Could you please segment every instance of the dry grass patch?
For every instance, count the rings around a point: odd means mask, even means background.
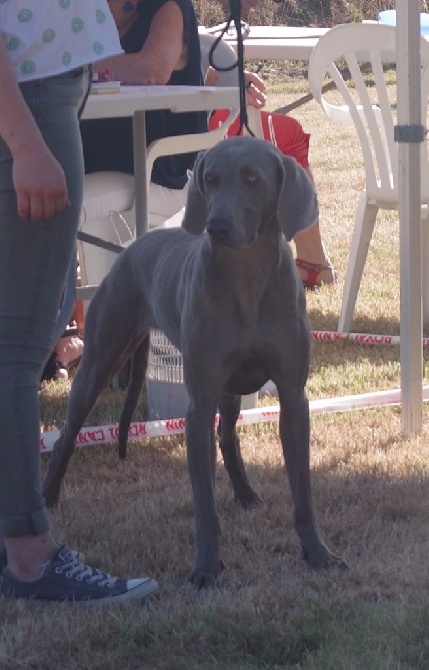
[[[427,435],[406,442],[401,437],[399,409],[381,409],[340,415],[314,416],[312,423],[312,458],[313,488],[318,520],[328,543],[348,561],[350,569],[311,572],[300,559],[298,541],[292,527],[291,509],[276,426],[262,425],[241,431],[244,457],[253,483],[262,495],[266,504],[247,513],[234,504],[226,473],[219,461],[217,484],[218,509],[222,526],[223,557],[227,566],[216,587],[200,593],[183,583],[193,557],[193,514],[183,440],[172,438],[130,445],[127,463],[120,468],[115,447],[81,450],[71,464],[59,509],[52,515],[56,536],[86,550],[87,560],[123,574],[147,572],[160,581],[160,597],[143,606],[133,604],[117,608],[68,610],[60,605],[44,610],[19,603],[1,603],[0,667],[5,670],[24,668],[51,670],[139,668],[174,669],[299,668],[323,670],[362,668],[425,668],[429,657],[425,627],[428,622],[426,590],[429,585],[427,511],[429,502],[428,481]]]

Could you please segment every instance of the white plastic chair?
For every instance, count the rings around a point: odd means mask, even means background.
[[[237,56],[235,51],[232,46],[222,39],[216,49],[213,57],[215,65],[222,67],[228,67],[237,62]],[[203,73],[207,72],[209,65],[209,52],[217,37],[211,34],[200,34],[201,61]],[[248,123],[249,127],[255,136],[263,139],[263,134],[260,110],[252,106],[247,106]],[[238,68],[231,70],[218,72],[217,86],[238,86],[239,82],[238,75]]]
[[[338,328],[339,332],[349,332],[357,297],[377,214],[379,209],[397,210],[399,201],[398,184],[398,144],[394,141],[395,109],[389,97],[382,63],[396,63],[396,29],[385,25],[369,24],[348,24],[335,27],[321,37],[312,54],[309,65],[308,79],[311,92],[329,118],[338,123],[354,124],[361,145],[366,179],[365,187],[359,197],[345,280]],[[421,92],[422,118],[426,120],[429,88],[429,43],[422,37],[421,42]],[[429,171],[427,147],[423,145],[421,153],[421,193],[422,219],[427,219],[429,196]],[[327,74],[333,80],[344,104],[333,104],[331,93],[326,93],[322,89]],[[422,229],[423,249],[428,249],[427,226]],[[345,79],[339,68],[346,65],[351,79]],[[428,290],[424,291],[424,313],[429,303]],[[373,84],[368,87],[367,82],[371,74]]]
[[[160,156],[190,152],[190,147],[194,152],[210,148],[216,144],[226,136],[228,129],[239,113],[239,109],[232,109],[226,119],[218,128],[199,134],[190,134],[173,137],[161,138],[151,143],[147,149],[147,175],[151,174],[153,163]],[[220,40],[214,53],[214,63],[221,67],[230,67],[238,60],[234,49],[223,40]],[[206,73],[209,66],[209,51],[217,38],[210,34],[199,34],[202,72]],[[249,106],[247,110],[249,119],[249,126],[256,137],[263,137],[259,110]],[[216,86],[238,86],[238,68],[227,71],[220,71]]]

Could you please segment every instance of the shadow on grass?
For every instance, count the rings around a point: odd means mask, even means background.
[[[398,318],[389,318],[379,317],[375,319],[368,318],[368,316],[356,310],[352,323],[350,332],[357,333],[398,336],[400,332],[400,324]],[[319,330],[331,332],[337,332],[338,328],[338,323],[339,309],[334,312],[311,305],[308,307],[311,330]],[[429,338],[429,326],[425,326],[423,330],[423,335]]]
[[[293,527],[290,499],[276,427],[245,428],[240,431],[244,457],[251,481],[266,503],[247,512],[234,503],[226,471],[219,463],[215,496],[222,530],[222,555],[227,566],[217,586],[201,593],[182,585],[193,558],[193,509],[183,441],[164,439],[131,444],[126,465],[119,467],[115,446],[84,449],[71,462],[63,503],[55,515],[55,526],[70,525],[82,549],[90,548],[90,561],[111,559],[119,571],[135,572],[141,565],[160,582],[160,598],[149,608],[122,610],[118,616],[91,614],[87,634],[93,652],[97,650],[99,664],[84,663],[87,650],[79,647],[80,623],[89,623],[79,612],[69,627],[60,613],[60,624],[50,634],[49,652],[38,652],[37,636],[46,645],[35,621],[24,623],[34,653],[40,653],[40,668],[48,670],[61,660],[61,668],[118,668],[150,668],[154,670],[235,670],[251,668],[279,670],[421,669],[429,667],[427,590],[429,586],[427,515],[429,496],[423,444],[402,443],[395,430],[380,437],[376,432],[379,422],[374,414],[367,412],[342,417],[321,417],[313,422],[313,492],[317,521],[329,546],[347,560],[350,570],[310,571],[299,555],[299,543]],[[3,628],[0,639],[10,634],[12,623],[0,612]],[[8,648],[17,665],[23,650],[13,649],[9,639]],[[75,666],[68,661],[66,651],[72,649]]]
[[[351,332],[371,334],[390,335],[399,335],[399,321],[395,318],[386,318],[380,317],[376,319],[372,319],[361,313],[356,312],[352,323]],[[323,330],[337,332],[338,328],[338,320],[339,310],[334,312],[327,311],[310,305],[309,310],[310,325],[313,330]]]
[[[363,360],[374,368],[367,374],[376,378],[376,370],[380,367],[382,376],[388,381],[390,375],[392,380],[395,376],[399,381],[400,344],[364,344],[351,340],[312,340],[312,374],[317,375],[321,368],[329,368],[333,377],[336,371],[344,370],[347,366],[355,366],[354,370],[350,367],[352,374],[359,372],[359,365]],[[372,320],[358,315],[353,323],[351,332],[380,335],[399,335],[399,325],[395,320],[380,318]],[[310,310],[311,330],[320,331],[336,332],[338,315],[330,312],[326,313],[316,308]],[[424,346],[423,355],[425,365],[429,357],[429,348]],[[385,371],[390,365],[390,371]]]

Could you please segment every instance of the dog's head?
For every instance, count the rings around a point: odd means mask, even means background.
[[[185,213],[182,225],[190,234],[199,235],[206,229],[214,242],[233,248],[239,249],[250,245],[264,225],[276,218],[287,240],[292,239],[298,232],[311,226],[318,216],[318,207],[315,189],[303,168],[292,158],[284,155],[269,142],[247,136],[227,139],[198,156],[189,188]]]

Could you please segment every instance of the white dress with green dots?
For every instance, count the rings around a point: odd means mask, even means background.
[[[17,80],[21,82],[55,75],[122,52],[116,27],[106,0],[0,0],[0,34],[5,44],[16,73]]]

